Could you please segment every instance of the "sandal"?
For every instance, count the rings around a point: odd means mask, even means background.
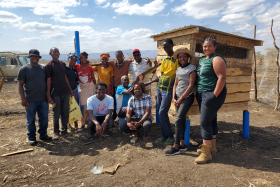
[[[78,132],[80,132],[84,130],[85,129],[85,125],[82,125],[81,128],[78,129]]]

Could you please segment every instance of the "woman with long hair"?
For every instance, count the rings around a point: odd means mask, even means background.
[[[200,111],[200,119],[201,133],[203,140],[203,144],[201,145],[201,149],[196,150],[201,155],[195,159],[195,163],[202,164],[207,162],[207,161],[212,159],[211,152],[216,152],[216,135],[218,134],[217,121],[217,113],[223,104],[225,100],[227,92],[226,85],[226,60],[220,55],[215,53],[216,47],[216,38],[214,35],[206,36],[203,43],[203,52],[206,54],[199,61],[199,65],[197,69],[197,92],[196,96]]]

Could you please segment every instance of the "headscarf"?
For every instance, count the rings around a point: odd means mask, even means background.
[[[101,54],[100,55],[100,60],[102,57],[106,57],[108,60],[110,58],[110,54],[108,53],[103,53]]]
[[[74,53],[69,53],[67,56],[69,61],[75,58],[76,59],[78,59],[77,55]]]

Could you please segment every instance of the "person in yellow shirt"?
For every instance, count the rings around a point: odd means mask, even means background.
[[[166,38],[163,43],[163,47],[167,55],[162,61],[160,72],[161,72],[161,76],[158,84],[157,91],[157,98],[158,110],[161,128],[162,136],[157,140],[160,141],[165,141],[167,145],[168,144],[173,144],[174,142],[174,138],[169,119],[168,114],[169,109],[170,109],[172,98],[173,87],[175,80],[176,74],[176,70],[180,67],[177,58],[176,60],[173,56],[174,53],[173,48],[174,45],[172,39],[168,38]]]
[[[98,74],[98,82],[105,82],[107,86],[107,90],[105,94],[112,96],[113,96],[113,92],[112,87],[114,84],[114,73],[113,68],[111,65],[110,67],[108,63],[110,56],[110,54],[108,53],[103,53],[99,55],[102,63],[102,66],[94,66],[93,68],[94,72],[97,72]]]

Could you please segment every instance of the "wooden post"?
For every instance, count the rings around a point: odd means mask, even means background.
[[[278,52],[277,55],[276,60],[276,64],[278,68],[277,69],[277,79],[276,77],[277,81],[277,96],[276,105],[274,109],[275,110],[277,110],[279,105],[279,49],[276,44],[275,42],[275,38],[272,30],[273,24],[273,20],[272,18],[271,25],[271,32],[273,39],[273,43]]]
[[[253,100],[257,101],[257,85],[256,70],[256,59],[255,46],[254,49],[254,73],[253,71],[254,75],[254,80],[255,94],[255,99]],[[254,33],[254,40],[256,37],[256,26],[255,24]]]
[[[6,79],[5,75],[0,66],[0,72],[2,75],[2,79],[0,85],[0,93],[1,91],[1,90]]]

